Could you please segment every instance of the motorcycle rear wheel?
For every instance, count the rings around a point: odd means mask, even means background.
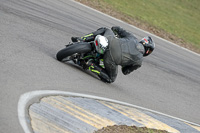
[[[87,42],[79,42],[77,43],[73,43],[72,45],[68,46],[65,48],[59,51],[56,55],[57,60],[59,61],[63,61],[63,59],[68,58],[70,58],[68,57],[76,53],[86,53],[91,51],[92,49],[91,44]]]

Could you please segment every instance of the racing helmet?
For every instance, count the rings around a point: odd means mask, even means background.
[[[94,42],[95,44],[96,51],[100,54],[104,54],[105,51],[108,46],[108,39],[105,37],[101,35],[97,35],[95,38]]]
[[[150,36],[148,36],[143,38],[142,38],[140,42],[138,43],[140,43],[144,46],[145,52],[143,55],[143,56],[147,56],[152,53],[155,47],[155,43],[154,42]]]

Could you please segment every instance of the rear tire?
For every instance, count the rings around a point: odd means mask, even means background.
[[[58,61],[62,61],[64,58],[68,58],[67,57],[72,55],[76,53],[86,53],[92,50],[92,49],[91,45],[87,42],[77,42],[79,43],[75,43],[69,46],[68,46],[65,48],[59,51],[56,55]]]

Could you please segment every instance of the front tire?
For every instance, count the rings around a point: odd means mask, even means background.
[[[86,53],[92,50],[92,49],[91,45],[87,42],[78,42],[76,43],[71,44],[73,45],[68,46],[65,48],[59,51],[56,55],[58,61],[62,61],[64,58],[68,58],[67,57],[72,55],[76,53]]]

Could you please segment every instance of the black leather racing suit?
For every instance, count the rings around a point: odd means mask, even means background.
[[[87,39],[91,39],[90,41],[96,37],[96,35],[100,35],[99,34],[104,36],[108,39],[109,45],[104,55],[104,61],[105,71],[102,71],[102,77],[100,73],[99,77],[103,80],[110,83],[115,81],[118,71],[118,65],[122,66],[122,73],[126,75],[139,68],[142,64],[143,56],[144,52],[144,48],[142,44],[140,44],[135,36],[119,27],[115,27],[117,26],[110,28],[113,30],[111,30],[107,28],[101,28],[91,34],[94,34],[89,38]],[[115,36],[114,32],[118,34],[119,38],[115,37]]]

